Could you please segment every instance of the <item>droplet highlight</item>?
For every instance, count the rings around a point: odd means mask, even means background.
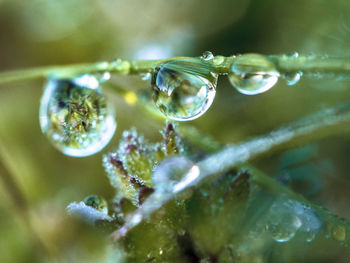
[[[153,97],[156,107],[169,119],[180,121],[187,121],[196,119],[205,113],[211,105],[214,99],[216,92],[217,75],[212,72],[211,66],[203,62],[199,59],[177,59],[160,65],[156,69],[152,79]]]
[[[68,79],[51,78],[46,85],[41,101],[40,110],[40,124],[42,131],[49,139],[54,146],[62,152],[67,155],[75,157],[82,157],[94,154],[102,150],[109,142],[114,134],[116,127],[114,110],[108,103],[106,98],[103,94],[99,82],[96,77],[87,74],[76,78]]]
[[[184,182],[184,180],[188,174],[191,174],[193,167],[197,167],[190,160],[185,157],[175,156],[177,157],[172,157],[165,160],[158,165],[154,172],[152,177],[155,189],[158,192],[174,192],[175,188],[178,187],[180,182]]]
[[[292,86],[297,84],[300,80],[302,75],[302,72],[296,72],[292,73],[285,73],[283,76],[285,79],[288,86]]]
[[[140,73],[141,79],[145,81],[151,80],[152,76],[152,74],[148,72],[146,73]]]
[[[242,55],[236,58],[232,65],[231,69],[231,73],[229,75],[229,80],[232,85],[241,93],[247,95],[254,95],[259,94],[265,92],[273,87],[278,81],[279,75],[273,63],[263,56],[258,54],[245,54],[247,55]]]
[[[280,196],[282,197],[277,198],[271,206],[267,214],[266,228],[269,233],[274,240],[278,242],[286,242],[290,240],[295,236],[297,232],[300,232],[300,235],[305,237],[305,242],[311,242],[320,231],[322,226],[322,222],[316,212],[311,208],[297,201],[289,199],[285,196]]]

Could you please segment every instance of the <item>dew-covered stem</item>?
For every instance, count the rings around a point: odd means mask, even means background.
[[[129,219],[123,227],[112,234],[112,239],[118,239],[126,234],[132,228],[139,224],[142,220],[150,215],[171,199],[184,190],[197,185],[205,179],[211,176],[215,176],[235,167],[239,167],[243,164],[261,155],[277,149],[288,144],[302,144],[305,140],[308,142],[315,140],[336,132],[347,130],[344,126],[350,123],[350,103],[327,109],[302,119],[296,122],[271,132],[266,135],[254,138],[246,142],[226,147],[218,152],[213,154],[194,165],[195,169],[201,171],[191,177],[193,169],[189,170],[183,177],[184,179],[176,184],[173,192],[160,193],[156,192],[150,196],[140,208],[130,215]],[[270,181],[260,177],[257,172],[255,179],[258,184],[269,188],[274,192],[277,186],[271,185]]]
[[[61,66],[47,66],[1,72],[0,75],[0,84],[18,81],[41,78],[53,75],[56,76],[75,76],[86,73],[98,73],[109,72],[113,74],[117,74],[128,75],[153,72],[158,65],[169,61],[183,59],[190,59],[187,57],[175,57],[171,58],[158,60],[140,60],[132,61],[119,59],[111,62],[103,62],[76,64]],[[339,58],[323,56],[308,56],[268,55],[265,57],[273,63],[280,74],[298,72],[311,75],[316,74],[320,76],[332,74],[335,75],[350,75],[350,58]],[[239,56],[216,56],[211,59],[206,61],[216,74],[227,74],[231,72],[231,67],[233,63]]]
[[[350,75],[350,58],[346,58],[322,56],[299,56],[277,55],[271,55],[266,57],[275,64],[277,70],[281,73],[301,72],[304,74],[317,74],[322,76],[322,74],[330,74],[339,75],[337,74],[346,75]]]

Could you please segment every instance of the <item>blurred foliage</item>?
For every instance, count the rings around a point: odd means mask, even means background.
[[[280,1],[276,0],[221,0],[213,2],[209,0],[171,1],[104,0],[87,2],[83,0],[0,0],[0,71],[35,66],[109,60],[119,57],[129,59],[156,58],[182,55],[197,56],[207,49],[215,54],[228,55],[247,52],[270,54],[293,52],[349,56],[350,2],[343,0]],[[0,262],[106,262],[112,256],[117,263],[118,255],[108,241],[105,234],[82,222],[66,215],[65,208],[72,200],[81,200],[90,194],[100,194],[110,201],[115,196],[101,163],[102,154],[81,159],[64,156],[53,148],[41,133],[38,118],[39,103],[43,85],[41,80],[2,85],[0,89],[0,199]],[[315,111],[347,101],[350,94],[348,80],[304,78],[295,86],[289,88],[282,80],[267,93],[256,96],[246,96],[236,92],[223,76],[219,81],[216,97],[210,111],[192,123],[200,130],[211,135],[218,141],[225,144],[243,141],[255,135],[260,135]],[[262,157],[253,164],[315,203],[346,219],[350,219],[349,200],[348,156],[350,141],[346,133],[324,139],[306,147]],[[331,239],[316,240],[310,243],[301,242],[298,236],[289,243],[268,243],[272,248],[264,258],[255,257],[250,262],[343,262],[348,262],[350,257],[348,249]],[[105,151],[115,149],[123,131],[135,125],[150,141],[160,141],[162,124],[151,119],[138,109],[127,104],[113,94],[109,94],[116,108],[118,126],[116,135]],[[227,241],[227,237],[220,212],[210,210],[210,204],[199,198],[199,190],[195,190],[193,198],[184,206],[195,220],[188,227],[192,236],[203,236],[209,224],[212,234],[223,232],[215,238]],[[188,255],[188,260],[199,260],[190,251],[194,251],[209,261],[218,248],[213,240],[199,239],[199,243],[192,244],[187,232],[174,247],[174,254],[182,248]],[[160,252],[154,240],[160,236],[170,237],[168,227],[161,224],[152,236],[138,237],[154,227],[145,223],[140,229],[141,234],[128,236],[129,243],[140,249],[135,251],[135,258],[144,250]],[[150,85],[137,77],[113,77],[112,81],[131,89],[145,88]],[[262,192],[258,204],[249,199],[250,209],[262,209],[271,204],[270,197]],[[342,240],[342,228],[331,230]],[[215,191],[208,185],[210,197],[216,200]],[[232,209],[241,209],[237,206],[222,207],[230,214]],[[221,252],[231,255],[233,248],[229,246]],[[248,236],[241,246],[245,246],[253,241]],[[254,247],[264,248],[264,244],[256,243]],[[232,212],[232,224],[238,220]],[[202,212],[190,207],[203,207]]]

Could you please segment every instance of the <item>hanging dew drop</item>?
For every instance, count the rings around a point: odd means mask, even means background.
[[[216,90],[217,75],[212,72],[212,68],[208,64],[203,62],[199,59],[194,59],[179,59],[164,63],[157,67],[152,78],[153,97],[156,107],[169,119],[180,121],[187,121],[195,119],[204,114],[210,108],[215,96]]]
[[[114,117],[114,110],[107,102],[107,100],[103,94],[98,80],[93,76],[87,74],[73,79],[60,79],[54,78],[50,79],[46,85],[41,101],[40,110],[40,123],[42,131],[49,139],[54,146],[65,154],[70,156],[77,157],[89,156],[98,152],[104,148],[113,136],[116,128],[116,123]]]
[[[247,95],[254,95],[259,94],[265,92],[271,88],[278,82],[279,74],[275,68],[274,64],[265,57],[261,55],[257,54],[245,54],[247,55],[242,55],[236,58],[231,68],[231,72],[229,75],[229,80],[232,85],[241,93]]]

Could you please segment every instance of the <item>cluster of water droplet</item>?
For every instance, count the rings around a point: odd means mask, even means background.
[[[291,200],[283,196],[276,199],[270,208],[267,215],[266,228],[269,233],[274,240],[278,242],[286,242],[290,240],[295,236],[298,231],[303,233],[304,237],[307,242],[311,242],[315,237],[317,233],[319,233],[322,226],[322,222],[320,218],[315,211],[311,208],[297,201]]]
[[[225,57],[221,56],[215,56],[207,50],[199,59],[195,58],[176,59],[163,63],[157,67],[152,77],[153,96],[156,107],[168,118],[179,121],[187,121],[195,119],[204,114],[210,107],[214,99],[216,91],[217,75],[214,70],[215,66],[219,66],[225,62]],[[230,67],[228,77],[231,84],[241,93],[247,95],[255,95],[265,92],[273,87],[277,82],[280,77],[285,78],[288,85],[294,85],[299,81],[302,74],[301,72],[289,72],[282,75],[277,71],[274,63],[265,56],[257,54],[246,54],[237,56]],[[298,54],[285,55],[289,59],[297,58]]]
[[[113,107],[109,104],[101,89],[100,84],[96,77],[87,74],[71,79],[51,78],[46,85],[41,101],[40,112],[40,123],[42,131],[47,136],[54,146],[67,155],[77,157],[89,156],[98,152],[104,148],[110,140],[115,132],[116,126]]]
[[[41,101],[40,114],[40,122],[42,130],[48,137],[55,147],[68,155],[78,157],[91,155],[103,149],[113,136],[116,126],[113,109],[109,106],[99,84],[109,79],[111,74],[106,73],[98,77],[86,74],[72,79],[51,78],[47,84]],[[215,68],[221,66],[226,61],[224,56],[215,56],[207,50],[200,58],[180,58],[166,61],[157,66],[151,78],[152,91],[153,99],[157,108],[169,119],[180,121],[194,120],[204,114],[212,104],[215,97],[218,74],[214,72]],[[272,88],[277,82],[280,75],[273,62],[266,57],[258,54],[246,54],[235,57],[230,67],[228,76],[231,83],[239,92],[248,95],[260,94]],[[281,75],[287,80],[287,85],[293,85],[299,81],[301,72],[292,72]],[[298,57],[298,53],[294,53],[287,58],[293,59]]]

